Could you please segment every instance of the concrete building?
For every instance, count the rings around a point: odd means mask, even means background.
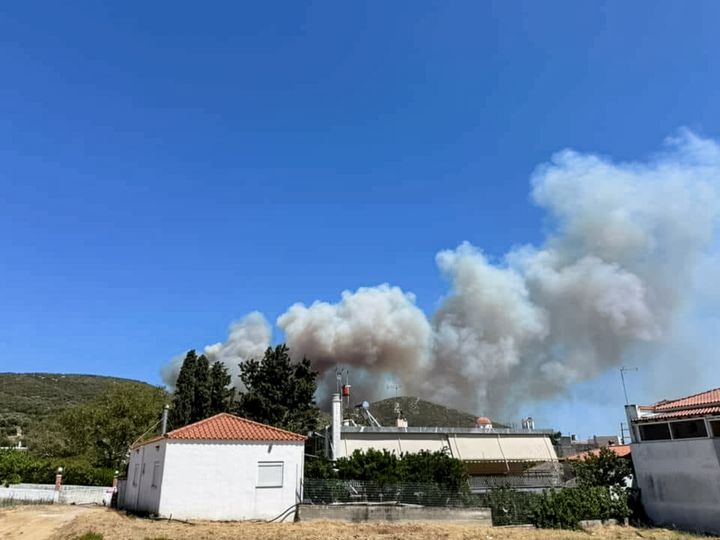
[[[673,525],[687,530],[720,533],[720,388],[674,400],[664,400],[649,406],[627,405],[626,410],[632,438],[631,453],[642,503],[649,518],[656,524]]]
[[[121,507],[131,511],[144,512],[167,518],[216,520],[283,519],[293,519],[294,506],[302,500],[302,486],[305,437],[229,414],[223,413],[136,445],[131,450],[127,480],[122,491]]]
[[[356,450],[364,451],[368,449],[387,450],[396,454],[444,450],[464,462],[471,477],[471,488],[478,493],[499,483],[507,483],[519,488],[536,488],[549,487],[560,483],[558,459],[550,439],[553,430],[531,429],[515,429],[493,428],[489,421],[477,427],[469,428],[416,427],[404,425],[391,427],[378,426],[372,427],[352,425],[344,420],[340,396],[335,394],[332,404],[332,422],[328,438],[328,454],[333,459],[349,456]]]

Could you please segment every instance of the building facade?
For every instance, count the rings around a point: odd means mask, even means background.
[[[369,449],[386,450],[397,455],[423,451],[446,451],[452,456],[463,461],[470,476],[470,485],[474,492],[481,492],[500,484],[509,484],[519,488],[542,488],[560,485],[560,469],[557,456],[551,441],[552,430],[492,428],[485,425],[473,428],[396,426],[392,427],[372,427],[349,425],[343,418],[342,405],[339,395],[333,397],[332,422],[329,436],[327,453],[333,459],[349,456],[356,450],[365,451]]]
[[[165,518],[215,520],[290,519],[294,518],[294,506],[302,500],[302,486],[305,437],[224,413],[168,433],[135,446],[131,450],[127,479],[122,494],[121,507],[131,511],[153,514]]]
[[[674,400],[664,400],[649,406],[627,405],[626,410],[632,438],[631,450],[637,485],[640,490],[641,501],[649,518],[656,524],[675,526],[687,530],[720,533],[720,388]]]

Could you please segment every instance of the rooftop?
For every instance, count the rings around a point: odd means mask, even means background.
[[[222,413],[169,432],[163,436],[159,436],[134,446],[140,446],[163,439],[186,440],[225,440],[277,442],[304,442],[304,436],[227,413]]]
[[[613,445],[604,447],[611,451],[619,457],[626,457],[631,454],[631,450],[630,445]],[[600,454],[601,448],[597,448],[570,456],[565,459],[570,460],[579,460],[584,459],[590,455],[599,456]]]
[[[497,436],[499,434],[534,436],[547,436],[551,435],[555,432],[550,429],[536,429],[532,430],[524,429],[498,428],[492,429],[476,428],[454,427],[377,427],[355,426],[342,426],[342,433],[402,433],[425,434],[463,434]]]
[[[720,388],[714,389],[684,397],[671,400],[662,400],[652,405],[646,406],[639,406],[640,418],[642,420],[668,419],[715,414],[720,414]]]

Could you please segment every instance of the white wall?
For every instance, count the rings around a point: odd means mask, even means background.
[[[638,486],[641,490],[641,499],[649,518],[656,524],[676,525],[687,530],[701,530],[707,532],[720,533],[720,439],[703,438],[697,439],[662,441],[651,441],[631,444],[632,455]]]
[[[303,475],[304,443],[247,443],[236,441],[191,441],[169,440],[166,448],[162,490],[158,515],[166,518],[224,520],[273,519],[302,500],[301,486]],[[258,465],[260,461],[283,462],[283,487],[257,487]]]
[[[122,505],[126,510],[158,514],[162,485],[162,477],[167,444],[168,440],[161,440],[141,446],[131,451],[126,484]],[[153,485],[153,473],[155,469],[155,463],[158,463],[156,486]],[[135,473],[137,465],[138,474],[136,479]]]

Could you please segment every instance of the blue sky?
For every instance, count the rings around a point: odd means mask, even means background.
[[[0,371],[92,372],[160,382],[159,366],[180,351],[223,340],[230,321],[258,308],[272,320],[295,301],[335,300],[342,290],[388,282],[416,294],[419,307],[430,314],[447,288],[434,264],[435,253],[466,240],[497,257],[515,245],[541,241],[546,222],[529,197],[529,178],[534,168],[565,146],[624,159],[643,158],[682,125],[713,138],[720,137],[718,2],[567,2],[299,2],[201,5],[196,3],[18,3],[0,9]]]

